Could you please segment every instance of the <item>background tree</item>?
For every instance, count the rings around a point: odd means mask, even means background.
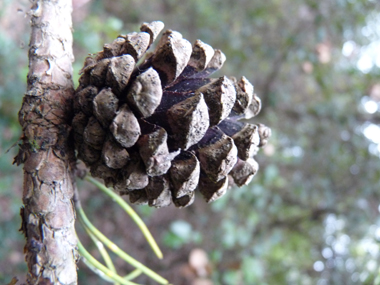
[[[250,186],[240,189],[232,189],[219,201],[207,206],[200,198],[188,209],[177,210],[173,208],[155,210],[147,207],[136,207],[155,236],[162,240],[165,259],[157,264],[145,249],[141,236],[113,205],[94,190],[81,183],[81,198],[88,208],[93,210],[92,217],[105,233],[115,236],[117,243],[141,261],[148,264],[174,284],[190,284],[199,277],[188,263],[189,254],[198,246],[207,252],[211,266],[207,278],[217,284],[272,284],[293,283],[312,284],[372,284],[377,282],[380,233],[378,215],[380,179],[379,148],[379,59],[376,50],[380,37],[378,28],[380,7],[377,1],[328,1],[275,1],[199,1],[100,1],[74,1],[74,78],[81,67],[87,53],[100,51],[104,43],[111,42],[118,34],[137,30],[142,21],[163,20],[168,28],[180,31],[190,42],[198,38],[223,51],[227,57],[227,63],[221,72],[228,75],[244,75],[255,84],[255,90],[263,100],[263,109],[258,120],[272,127],[274,132],[270,144],[258,158],[261,168]],[[1,148],[3,153],[21,136],[16,116],[25,88],[26,64],[26,51],[19,49],[20,44],[27,41],[23,17],[28,8],[29,3],[4,1],[1,8],[0,58],[1,62],[0,81],[0,110]],[[16,230],[20,223],[19,212],[21,192],[20,169],[9,167],[16,152],[12,150],[0,158],[0,203],[2,211],[0,237],[4,246],[0,250],[0,281],[9,281],[12,275],[23,276],[26,269],[20,249],[24,242]],[[79,279],[92,284],[104,284],[84,268],[79,273]],[[147,280],[140,278],[139,283],[149,284]],[[19,8],[24,12],[16,13]]]

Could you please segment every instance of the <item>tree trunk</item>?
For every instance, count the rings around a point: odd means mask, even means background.
[[[74,228],[75,212],[72,201],[74,185],[73,171],[75,162],[74,151],[69,139],[73,97],[72,64],[73,59],[72,46],[72,26],[71,15],[72,7],[71,0],[34,0],[31,12],[31,36],[29,48],[29,61],[28,86],[19,115],[19,121],[23,130],[22,144],[19,153],[15,159],[16,164],[24,163],[24,185],[23,200],[24,206],[21,210],[22,224],[22,230],[26,238],[25,252],[28,271],[27,284],[77,284],[76,262],[78,258],[76,246],[77,242]]]

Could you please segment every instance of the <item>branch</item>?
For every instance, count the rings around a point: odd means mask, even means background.
[[[24,183],[23,200],[24,206],[21,210],[22,224],[21,230],[26,238],[25,252],[28,269],[27,284],[77,284],[76,262],[78,258],[77,249],[77,241],[74,228],[75,212],[72,201],[74,180],[72,171],[74,167],[75,160],[73,146],[69,144],[70,125],[72,114],[73,87],[72,76],[72,42],[71,1],[61,0],[35,0],[32,5],[31,16],[31,37],[29,47],[29,61],[28,86],[19,115],[19,121],[23,129],[22,143],[18,154],[15,159],[15,163],[19,164],[24,163]]]

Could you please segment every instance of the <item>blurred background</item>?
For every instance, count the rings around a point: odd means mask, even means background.
[[[118,206],[88,183],[78,182],[83,206],[93,223],[127,252],[177,285],[242,284],[380,284],[380,8],[378,0],[186,0],[120,0],[116,1],[94,0],[73,0],[74,53],[75,57],[74,70],[75,82],[86,55],[101,50],[104,43],[109,43],[119,35],[138,30],[142,22],[162,20],[168,28],[179,31],[191,42],[199,39],[223,51],[227,57],[226,63],[216,76],[247,76],[264,104],[260,115],[252,120],[271,126],[273,134],[269,143],[256,157],[260,165],[259,172],[248,186],[238,189],[232,188],[218,201],[208,205],[199,196],[193,205],[185,209],[152,209],[147,206],[134,206],[156,238],[164,253],[164,261],[156,259],[138,229]],[[16,118],[26,86],[29,19],[26,15],[30,4],[27,0],[1,0],[0,5],[0,276],[0,284],[7,284],[15,275],[23,282],[26,269],[23,254],[24,239],[19,231],[22,190],[22,168],[11,165],[21,131]],[[79,267],[79,284],[106,284],[80,262]],[[94,247],[78,225],[79,236],[94,255],[98,256]],[[115,263],[124,275],[131,269],[115,256]],[[142,284],[157,284],[141,276],[137,281]]]

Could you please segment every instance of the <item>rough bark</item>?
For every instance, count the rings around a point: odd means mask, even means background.
[[[77,284],[76,262],[78,258],[74,225],[75,219],[75,211],[72,203],[74,183],[73,175],[74,159],[74,146],[69,144],[70,123],[72,115],[73,86],[72,77],[72,40],[71,1],[63,0],[34,0],[30,14],[31,18],[31,36],[29,48],[29,61],[28,86],[19,115],[19,119],[23,132],[22,142],[19,153],[15,159],[15,163],[19,164],[24,163],[24,183],[23,200],[24,206],[21,210],[22,224],[22,230],[26,238],[25,252],[28,269],[27,284]]]

